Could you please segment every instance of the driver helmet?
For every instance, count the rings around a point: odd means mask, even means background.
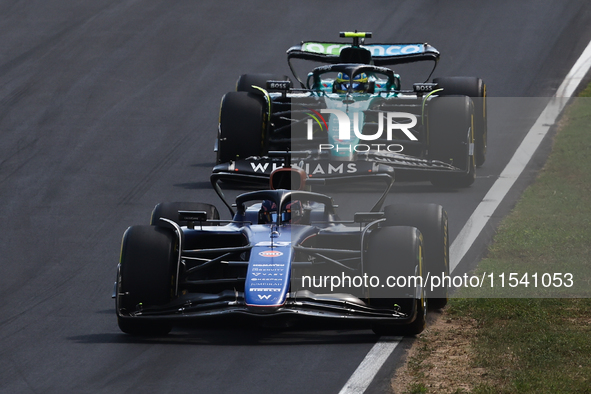
[[[335,80],[334,84],[336,93],[347,93],[349,90],[349,86],[351,83],[351,92],[356,93],[366,93],[369,87],[369,83],[368,76],[364,73],[357,74],[353,79],[352,84],[348,75],[341,72],[339,72]]]
[[[302,203],[298,200],[294,200],[286,205],[284,210],[282,213],[282,222],[285,223],[298,224],[302,220],[303,214],[303,210]]]
[[[273,201],[269,200],[264,200],[261,205],[261,208],[259,212],[259,224],[266,224],[273,223],[274,219],[273,215],[277,216],[276,215],[277,211],[277,206]]]

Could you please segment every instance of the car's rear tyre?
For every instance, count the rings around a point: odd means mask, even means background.
[[[220,113],[219,131],[217,149],[217,163],[225,163],[233,160],[246,158],[252,156],[257,156],[263,153],[264,120],[266,116],[264,99],[259,95],[242,91],[227,93],[222,99]]]
[[[448,219],[447,214],[441,205],[416,203],[418,204],[393,204],[385,207],[386,226],[410,226],[418,228],[423,237],[424,253],[423,276],[431,279],[435,277],[449,276],[449,252]],[[425,283],[429,309],[441,309],[448,303],[448,287],[440,286],[431,290],[430,283]]]
[[[407,325],[393,324],[386,321],[372,324],[372,330],[379,335],[416,335],[423,331],[426,325],[426,318],[427,312],[426,305],[427,301],[422,286],[413,286],[407,281],[407,287],[387,287],[387,281],[390,276],[407,278],[422,274],[423,246],[421,234],[415,227],[401,226],[399,227],[382,227],[371,232],[366,245],[367,251],[364,258],[364,273],[369,279],[376,275],[380,281],[380,286],[368,288],[368,304],[373,307],[388,310],[398,310],[409,315],[415,314],[415,319]],[[419,298],[416,293],[420,292]]]
[[[219,212],[215,206],[207,203],[189,202],[168,202],[166,203],[160,203],[156,205],[152,213],[150,224],[155,225],[159,224],[161,218],[172,220],[180,226],[187,226],[188,222],[179,220],[179,211],[206,211],[208,220],[219,220],[220,218]]]
[[[173,294],[173,286],[177,259],[176,244],[176,237],[170,229],[154,226],[132,226],[125,233],[123,239],[117,285],[116,307],[119,327],[123,332],[133,335],[165,335],[172,329],[169,322],[128,316],[146,307],[161,305],[171,301]]]
[[[242,91],[252,93],[256,93],[261,94],[260,90],[252,87],[255,86],[266,89],[266,82],[271,80],[274,81],[289,81],[291,82],[289,77],[285,75],[281,75],[268,73],[261,73],[259,74],[244,74],[239,77],[237,81],[236,87],[236,91]]]
[[[471,148],[474,142],[473,135],[473,104],[470,98],[466,96],[447,97],[435,98],[429,102],[428,113],[429,140],[428,147],[428,155],[430,160],[438,160],[450,164],[464,171],[462,172],[450,172],[442,171],[434,173],[430,178],[432,184],[439,187],[452,188],[462,188],[470,186],[475,181],[475,163]]]
[[[473,100],[474,106],[474,154],[476,167],[479,167],[483,165],[486,159],[487,143],[487,113],[486,90],[486,86],[482,79],[475,77],[441,77],[433,79],[438,85],[445,90],[439,96],[460,95],[468,96]]]

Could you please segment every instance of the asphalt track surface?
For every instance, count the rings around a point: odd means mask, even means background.
[[[238,74],[249,72],[288,73],[284,51],[301,40],[337,40],[339,30],[373,31],[376,42],[429,42],[443,53],[436,75],[472,75],[484,78],[490,98],[550,97],[591,38],[591,5],[586,1],[549,1],[443,2],[421,1],[329,2],[149,1],[0,0],[0,393],[106,392],[301,393],[338,393],[378,338],[369,331],[336,327],[293,330],[259,330],[234,326],[199,329],[180,328],[164,339],[136,339],[118,332],[111,295],[122,233],[129,225],[147,223],[152,207],[159,201],[198,201],[214,203],[226,214],[209,185],[220,97],[233,88]],[[452,240],[500,173],[543,106],[533,100],[528,109],[515,109],[506,116],[491,116],[489,127],[489,155],[471,189],[441,193],[426,183],[400,183],[389,196],[389,202],[420,201],[441,203],[449,213]],[[478,260],[497,223],[536,173],[549,149],[546,141],[461,266],[466,267]],[[384,393],[405,346],[398,347],[367,391]],[[348,198],[353,205],[367,202],[364,193]]]

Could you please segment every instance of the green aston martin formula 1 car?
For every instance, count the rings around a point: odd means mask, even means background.
[[[350,43],[326,42],[304,42],[287,50],[288,63],[296,81],[295,86],[288,76],[268,74],[245,74],[239,77],[236,91],[227,93],[222,99],[217,142],[215,146],[218,161],[212,173],[231,175],[239,180],[254,181],[267,180],[271,171],[284,165],[286,160],[305,170],[310,177],[319,176],[325,177],[373,173],[392,173],[396,170],[427,172],[433,185],[444,187],[468,187],[474,182],[476,168],[485,162],[487,140],[486,87],[481,79],[474,77],[443,77],[431,79],[440,56],[439,52],[429,44],[365,44],[371,33],[344,32],[341,37],[352,39]],[[411,89],[402,89],[400,75],[387,67],[416,62],[432,62],[433,66],[425,81],[413,84]],[[303,80],[297,73],[294,59],[324,64],[312,69]],[[275,151],[294,153],[290,156],[268,154]]]

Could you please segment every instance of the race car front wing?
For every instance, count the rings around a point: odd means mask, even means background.
[[[290,293],[284,305],[271,312],[267,311],[260,311],[245,304],[244,293],[227,290],[217,295],[207,294],[192,294],[180,297],[172,303],[166,305],[141,308],[132,312],[118,309],[118,314],[121,318],[138,319],[164,319],[185,320],[211,318],[233,315],[245,315],[256,318],[297,316],[330,319],[344,319],[358,321],[377,322],[381,321],[404,325],[412,322],[416,317],[416,307],[408,314],[394,310],[379,309],[368,306],[358,298],[347,294],[315,294],[307,290]]]

